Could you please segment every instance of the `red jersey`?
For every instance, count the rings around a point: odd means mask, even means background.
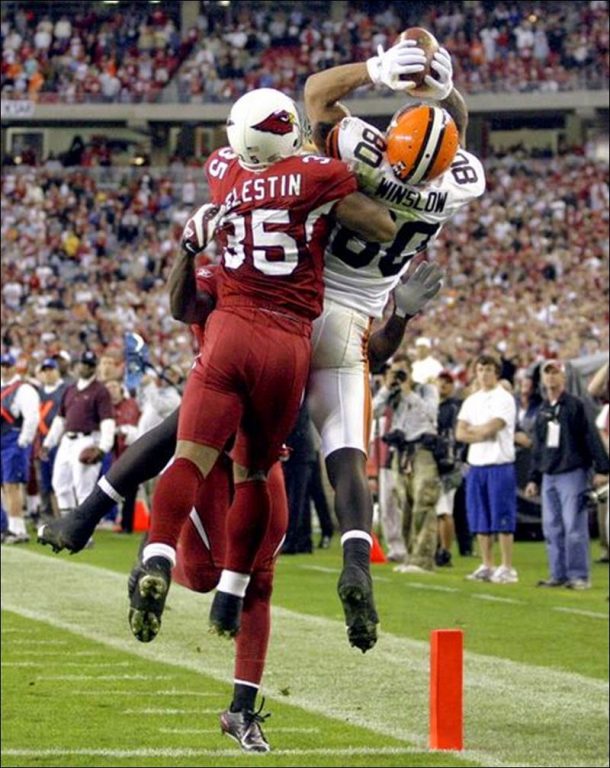
[[[217,287],[218,265],[208,265],[206,266],[197,268],[195,273],[196,281],[196,288],[198,293],[208,293],[216,299],[218,294]],[[204,317],[200,323],[192,323],[190,327],[198,346],[199,352],[203,345],[205,323],[208,317]]]
[[[257,172],[247,170],[240,165],[236,156],[228,147],[213,152],[206,164],[205,170],[213,203],[226,208],[217,234],[223,251],[222,278],[219,286],[218,307],[257,306],[311,320],[318,316],[322,310],[323,284],[322,276],[324,252],[332,224],[328,216],[341,199],[357,190],[356,178],[346,165],[339,161],[314,155],[298,155],[287,158]]]

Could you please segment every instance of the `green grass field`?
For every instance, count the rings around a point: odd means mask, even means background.
[[[341,561],[339,546],[313,554],[279,558],[274,598],[273,635],[263,690],[271,717],[263,727],[273,749],[269,755],[243,755],[232,741],[220,735],[217,715],[230,702],[233,654],[232,642],[207,634],[207,613],[211,598],[172,585],[161,633],[152,644],[140,644],[132,637],[127,622],[126,576],[135,558],[138,539],[100,531],[94,548],[77,556],[55,555],[35,544],[2,549],[2,766],[347,766],[608,766],[608,567],[593,565],[593,589],[586,592],[535,589],[535,581],[546,574],[543,544],[517,542],[515,558],[521,581],[516,586],[469,583],[463,579],[478,561],[454,556],[455,567],[427,576],[394,574],[390,565],[373,565],[381,624],[379,644],[365,656],[348,646],[335,587]],[[429,636],[431,629],[459,627],[465,632],[465,749],[462,753],[432,752],[427,749],[428,719]]]

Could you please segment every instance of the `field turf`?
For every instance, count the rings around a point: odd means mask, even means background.
[[[373,565],[381,627],[379,644],[365,656],[348,646],[335,587],[341,563],[339,545],[307,555],[281,557],[277,566],[271,647],[263,687],[265,710],[273,713],[263,727],[274,751],[267,755],[245,755],[219,730],[218,715],[230,702],[233,655],[231,642],[206,633],[210,596],[193,594],[173,584],[160,634],[152,644],[139,644],[132,636],[127,625],[126,577],[137,553],[138,537],[98,532],[95,547],[76,556],[56,555],[35,544],[2,549],[2,766],[322,766],[608,766],[608,565],[593,564],[593,588],[587,592],[536,589],[535,582],[546,575],[544,547],[538,542],[517,542],[514,555],[521,582],[513,586],[465,582],[464,576],[477,565],[477,559],[454,556],[455,567],[427,575],[394,574],[391,565]],[[429,635],[433,628],[457,628],[465,632],[465,749],[462,753],[432,752],[427,748],[428,716]]]

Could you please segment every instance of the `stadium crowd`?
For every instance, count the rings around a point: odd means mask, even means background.
[[[33,365],[62,348],[77,356],[85,346],[100,352],[108,346],[120,348],[124,331],[141,333],[149,343],[155,364],[189,367],[193,345],[187,330],[171,318],[166,289],[167,277],[185,220],[197,200],[197,175],[173,182],[167,171],[126,172],[124,180],[114,185],[98,183],[82,170],[6,167],[2,176],[2,349]],[[522,368],[541,358],[558,355],[568,359],[608,348],[608,167],[581,156],[559,156],[549,159],[532,159],[524,155],[486,161],[488,188],[486,195],[458,214],[429,250],[447,272],[444,290],[423,316],[414,320],[404,342],[406,350],[418,333],[433,338],[444,366],[460,377],[466,376],[467,363],[483,349],[495,348]]]
[[[333,19],[323,3],[309,7],[302,3],[265,5],[254,2],[220,5],[204,2],[195,26],[181,30],[179,19],[157,5],[151,11],[141,4],[111,11],[52,17],[34,4],[2,15],[2,97],[38,100],[123,102],[156,100],[170,80],[175,79],[180,102],[227,102],[255,87],[275,87],[291,95],[300,94],[307,76],[314,71],[375,55],[378,45],[391,46],[402,30],[415,24],[430,29],[452,54],[456,81],[465,92],[547,92],[604,87],[608,79],[608,5],[599,0],[578,3],[550,0],[544,3],[514,2],[488,3],[479,0],[472,2],[377,4],[365,11],[362,4],[348,4],[341,19]]]

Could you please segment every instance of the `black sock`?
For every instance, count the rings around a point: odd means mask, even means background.
[[[109,496],[97,485],[94,489],[84,501],[77,507],[75,511],[79,518],[88,520],[97,524],[112,508],[117,502]]]
[[[238,712],[243,710],[254,711],[256,697],[259,690],[253,686],[236,683],[234,686],[233,700],[230,707],[230,712]]]
[[[343,559],[344,565],[353,564],[365,569],[369,570],[371,546],[365,539],[359,538],[350,538],[345,541],[343,545]]]

